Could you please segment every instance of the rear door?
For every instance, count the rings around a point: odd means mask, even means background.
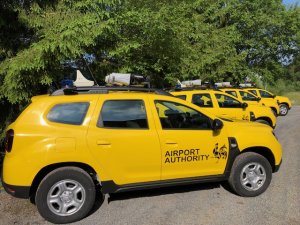
[[[87,137],[90,150],[100,166],[104,168],[109,175],[108,179],[112,180],[118,185],[160,180],[161,172],[161,152],[159,139],[154,125],[152,113],[149,112],[148,96],[137,97],[137,95],[116,95],[111,94],[109,98],[100,98],[93,120],[90,126]]]

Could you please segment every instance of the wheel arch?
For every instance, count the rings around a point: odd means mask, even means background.
[[[272,126],[273,128],[274,125],[272,121],[269,117],[259,117],[255,119],[258,120],[264,120],[270,124],[270,126]]]
[[[57,163],[48,165],[41,169],[36,175],[33,180],[30,190],[29,194],[30,198],[31,201],[34,202],[34,198],[38,187],[43,178],[52,171],[59,168],[66,167],[75,167],[80,168],[89,174],[95,183],[95,185],[101,184],[100,183],[100,181],[95,170],[89,165],[84,163],[76,162],[60,162],[62,163]]]
[[[253,152],[263,156],[264,157],[268,160],[272,168],[272,172],[275,172],[276,167],[275,162],[275,158],[272,152],[269,148],[261,146],[257,146],[259,147],[250,147],[243,150],[240,154],[242,154],[248,152]]]

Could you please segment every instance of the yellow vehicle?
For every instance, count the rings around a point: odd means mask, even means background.
[[[248,105],[247,103],[240,101],[236,98],[231,95],[218,90],[208,89],[203,90],[195,89],[186,90],[182,90],[172,91],[173,95],[204,108],[208,112],[213,113],[218,116],[222,118],[227,118],[243,120],[251,121],[255,121],[269,125],[274,128],[276,125],[276,117],[270,109],[271,108],[263,106],[255,105]]]
[[[287,115],[292,106],[291,102],[288,97],[282,96],[277,96],[270,92],[266,90],[258,88],[246,88],[244,89],[254,94],[262,99],[273,99],[278,103],[280,110],[280,115],[283,116]]]
[[[129,88],[74,88],[55,92],[49,96],[32,97],[32,102],[7,129],[5,144],[6,153],[4,158],[2,182],[6,191],[16,197],[34,199],[38,210],[45,219],[54,223],[70,223],[84,218],[94,205],[97,188],[103,194],[134,190],[202,182],[227,180],[232,188],[238,195],[252,197],[259,195],[267,189],[272,179],[272,173],[277,171],[281,165],[282,151],[281,146],[270,127],[262,124],[243,121],[222,120],[195,105],[153,89]]]
[[[241,101],[247,102],[250,105],[261,105],[266,106],[271,108],[273,112],[276,116],[280,114],[280,111],[279,106],[276,101],[275,102],[273,98],[262,98],[258,97],[252,93],[244,89],[236,88],[226,88],[222,89],[219,89],[235,97]]]

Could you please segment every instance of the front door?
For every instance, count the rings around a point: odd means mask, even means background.
[[[154,114],[162,149],[162,179],[172,179],[205,176],[220,174],[224,172],[228,156],[228,141],[225,129],[215,132],[211,129],[211,123],[210,118],[192,108],[179,103],[161,100],[158,100],[153,102],[157,111]]]
[[[236,99],[227,95],[221,94],[222,93],[217,93],[216,92],[215,97],[218,103],[217,115],[221,117],[225,117],[230,118],[242,120],[250,120],[250,114],[246,108],[243,108],[242,103]]]

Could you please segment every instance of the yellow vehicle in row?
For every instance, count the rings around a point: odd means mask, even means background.
[[[281,146],[270,127],[262,124],[243,121],[222,120],[195,105],[158,90],[145,88],[111,88],[91,87],[66,89],[55,92],[49,96],[32,97],[32,102],[7,129],[5,144],[6,153],[4,158],[2,182],[6,191],[16,197],[34,199],[39,213],[47,220],[53,223],[71,223],[86,217],[94,205],[97,189],[104,194],[133,190],[153,188],[175,185],[227,180],[232,188],[238,195],[252,197],[259,195],[267,189],[272,179],[272,173],[277,171],[281,165],[282,151]]]
[[[278,103],[280,110],[280,115],[283,116],[287,115],[292,106],[290,99],[284,96],[277,96],[270,92],[266,90],[258,88],[254,88],[250,87],[252,88],[246,88],[244,89],[254,94],[260,98],[263,99],[273,99]]]
[[[236,88],[223,88],[219,90],[221,90],[235,97],[241,101],[247,102],[250,105],[261,105],[266,106],[271,108],[273,112],[276,116],[280,114],[280,111],[278,103],[272,98],[262,98],[258,97],[252,93],[244,89]]]
[[[268,107],[256,105],[248,105],[247,103],[240,101],[236,98],[231,95],[218,90],[210,89],[199,89],[189,88],[180,90],[172,91],[171,94],[187,101],[195,104],[205,109],[208,113],[213,113],[218,116],[224,118],[229,118],[243,120],[260,122],[269,125],[274,128],[276,125],[276,117],[273,113],[271,109]]]

